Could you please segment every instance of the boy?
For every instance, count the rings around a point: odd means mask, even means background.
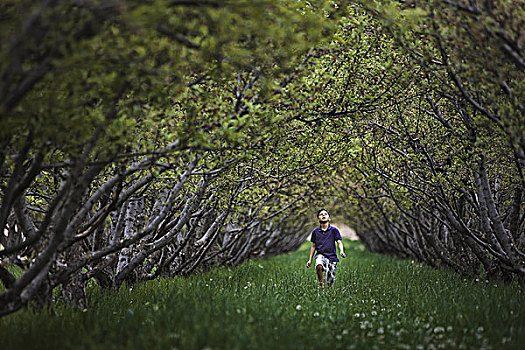
[[[309,259],[306,265],[307,269],[311,266],[312,258],[316,249],[315,265],[316,271],[320,284],[320,288],[324,289],[325,281],[330,286],[334,286],[335,276],[335,272],[338,260],[335,245],[337,243],[341,257],[345,258],[344,248],[339,230],[329,224],[330,218],[328,211],[324,209],[319,210],[317,215],[320,226],[312,231],[311,240],[312,244]],[[326,271],[326,273],[323,280],[323,272]]]

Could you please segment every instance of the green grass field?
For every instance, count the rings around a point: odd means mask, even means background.
[[[485,287],[448,271],[438,271],[416,263],[368,253],[360,243],[345,241],[348,258],[339,263],[335,289],[318,290],[313,268],[305,269],[309,246],[305,244],[299,251],[281,256],[251,261],[235,268],[217,267],[207,273],[167,280],[153,281],[115,292],[102,294],[94,287],[90,292],[90,306],[84,310],[70,309],[59,303],[54,313],[25,311],[0,319],[1,349],[268,349],[518,349],[525,341],[525,294],[515,285],[491,284]]]

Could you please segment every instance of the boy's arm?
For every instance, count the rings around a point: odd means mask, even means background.
[[[344,254],[344,249],[343,245],[342,240],[338,240],[336,241],[339,249],[339,252],[342,258],[345,258],[346,256],[345,252]]]
[[[315,243],[312,243],[312,245],[310,251],[309,259],[306,265],[308,269],[311,266],[312,258],[316,249]]]

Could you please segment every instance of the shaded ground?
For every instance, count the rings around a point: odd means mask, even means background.
[[[336,285],[333,289],[318,290],[314,269],[304,267],[310,244],[304,244],[298,251],[284,255],[253,260],[236,267],[217,266],[206,273],[170,279],[158,279],[110,292],[102,292],[95,285],[88,289],[91,303],[84,309],[67,308],[59,298],[52,315],[48,310],[38,311],[26,310],[0,319],[0,349],[60,349],[91,350],[106,349],[259,350],[329,349],[333,350],[388,349],[502,349],[521,350],[525,341],[525,296],[517,285],[485,284],[467,280],[451,271],[434,269],[409,260],[369,253],[360,242],[344,241],[348,257],[338,265]]]

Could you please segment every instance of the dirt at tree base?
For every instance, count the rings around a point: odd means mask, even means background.
[[[337,223],[333,223],[332,226],[337,227],[340,232],[342,237],[345,238],[352,240],[359,240],[354,229],[345,224]]]
[[[354,229],[345,224],[341,223],[331,223],[331,225],[335,227],[339,230],[342,237],[347,239],[354,240],[359,240],[359,239]],[[307,240],[310,240],[310,233],[307,237]]]

